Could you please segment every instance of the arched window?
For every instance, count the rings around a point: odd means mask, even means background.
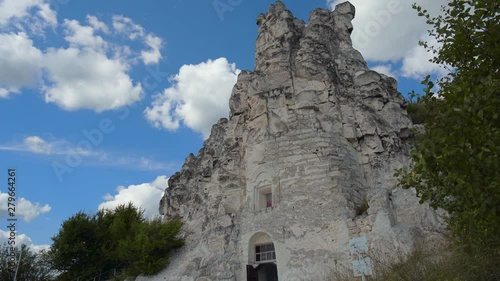
[[[277,262],[276,264],[277,258],[275,246],[270,236],[266,233],[262,232],[258,232],[251,237],[249,243],[247,273],[247,281],[278,281]]]
[[[279,190],[273,184],[273,178],[270,173],[269,169],[260,168],[253,172],[251,178],[250,176],[247,182],[249,195],[248,198],[254,211],[269,210],[277,206],[279,199]]]

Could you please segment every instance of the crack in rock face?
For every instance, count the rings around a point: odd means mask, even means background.
[[[396,80],[369,69],[361,54],[353,48],[350,36],[353,29],[351,22],[355,15],[355,7],[347,2],[337,5],[334,11],[319,9],[311,12],[308,24],[295,18],[282,2],[278,1],[257,18],[258,34],[255,51],[255,71],[241,71],[230,99],[230,118],[221,120],[212,127],[211,134],[197,155],[189,155],[180,171],[170,178],[168,188],[160,203],[160,213],[168,219],[179,218],[183,221],[182,234],[187,244],[172,256],[170,265],[159,275],[138,280],[250,280],[247,275],[268,274],[282,280],[325,280],[335,271],[351,267],[352,256],[349,250],[349,240],[366,236],[369,249],[386,255],[411,251],[417,244],[440,236],[443,228],[436,215],[427,205],[420,205],[412,190],[400,190],[393,175],[395,169],[409,165],[408,148],[404,140],[411,138],[412,124],[406,112],[406,103],[397,89]]]

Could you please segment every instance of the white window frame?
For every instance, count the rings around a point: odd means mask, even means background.
[[[272,209],[274,205],[274,195],[270,186],[269,186],[257,189],[255,199],[256,197],[255,208],[257,210],[261,210]],[[269,203],[267,199],[270,197],[271,195],[270,206],[267,204]]]
[[[255,261],[257,264],[275,262],[276,260],[276,251],[273,243],[268,243],[270,244],[265,244],[255,245]],[[261,248],[263,247],[264,249]]]

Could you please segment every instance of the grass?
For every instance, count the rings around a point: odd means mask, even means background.
[[[370,255],[374,272],[374,276],[367,277],[367,280],[374,281],[500,281],[500,249],[481,249],[452,245],[454,246],[447,245],[425,250],[418,250],[406,257],[400,254],[396,260],[388,261],[384,256],[376,255]],[[329,281],[358,281],[362,278],[355,278],[352,274],[352,270],[344,270],[346,271],[333,273]]]

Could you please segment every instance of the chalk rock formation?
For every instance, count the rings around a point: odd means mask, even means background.
[[[349,2],[340,4],[332,11],[321,9],[313,11],[307,24],[297,18],[279,0],[265,13],[257,17],[259,32],[256,44],[255,71],[241,71],[230,100],[230,118],[221,120],[213,126],[211,134],[197,156],[189,155],[180,171],[170,178],[169,187],[160,204],[160,212],[168,218],[181,218],[184,223],[183,234],[186,239],[186,246],[173,256],[169,267],[159,275],[145,280],[186,280],[204,281],[227,280],[247,280],[247,274],[277,274],[280,280],[325,280],[332,272],[341,268],[351,268],[351,257],[348,245],[350,239],[366,235],[370,250],[395,250],[410,251],[417,243],[439,232],[441,228],[435,214],[424,205],[419,205],[412,191],[397,188],[394,170],[408,165],[408,149],[404,139],[411,137],[412,124],[406,113],[404,98],[397,92],[397,80],[370,70],[359,52],[353,49],[350,36],[355,9]],[[270,268],[261,269],[264,263]]]

